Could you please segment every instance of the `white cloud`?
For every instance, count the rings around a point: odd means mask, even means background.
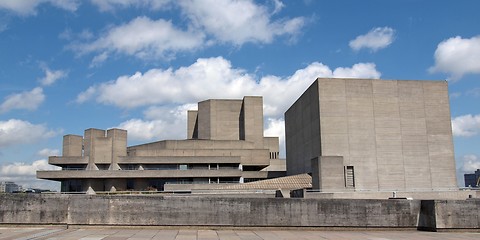
[[[186,135],[186,111],[196,109],[196,104],[192,104],[206,99],[225,98],[241,98],[248,95],[259,95],[264,97],[264,113],[267,118],[266,125],[266,134],[279,134],[280,140],[284,145],[284,131],[282,125],[284,112],[308,87],[317,77],[342,77],[379,78],[380,74],[372,63],[362,63],[356,64],[351,67],[339,68],[332,70],[327,66],[321,63],[315,62],[287,77],[267,76],[257,79],[256,74],[251,74],[242,69],[232,67],[229,61],[221,57],[215,58],[199,59],[191,65],[175,69],[152,69],[142,74],[138,72],[130,76],[120,76],[116,80],[92,86],[77,96],[77,102],[82,103],[94,98],[98,103],[114,105],[123,108],[134,108],[144,106],[150,106],[143,112],[144,118],[138,118],[130,119],[121,123],[116,127],[128,130],[129,139],[133,140],[172,139],[183,139]]]
[[[55,136],[59,131],[48,130],[44,125],[40,124],[33,124],[27,121],[20,120],[16,119],[11,119],[6,121],[0,121],[0,148],[2,148],[13,145],[17,144],[32,143],[37,141]]]
[[[462,156],[460,169],[465,173],[472,173],[476,171],[474,170],[480,169],[480,159],[478,156],[471,154]]]
[[[6,97],[4,101],[0,106],[0,114],[7,112],[14,109],[19,109],[34,110],[38,108],[41,103],[43,103],[45,96],[41,87],[37,87],[29,91],[25,91],[20,93],[12,94]]]
[[[77,10],[80,4],[79,0],[46,0],[46,2],[48,2],[54,6],[55,6],[62,9],[74,12],[75,11]]]
[[[285,6],[285,4],[279,0],[273,0],[274,6],[274,10],[272,14],[275,14],[281,11]]]
[[[452,128],[453,134],[454,136],[463,137],[468,137],[472,136],[477,135],[480,133],[480,114],[478,115],[473,116],[470,114],[466,115],[464,115],[456,117],[452,119]]]
[[[76,101],[78,103],[82,103],[87,101],[91,98],[95,96],[96,92],[97,92],[96,87],[92,86],[85,90],[87,91],[82,92],[77,96]]]
[[[40,83],[44,86],[48,86],[53,84],[54,83],[58,80],[62,78],[64,78],[68,75],[67,71],[61,70],[50,70],[50,69],[45,67],[44,69],[45,73],[45,78],[44,76],[41,80],[40,78]]]
[[[170,22],[162,19],[154,20],[147,17],[138,17],[125,24],[117,26],[111,28],[99,38],[91,42],[82,44],[74,44],[69,47],[81,54],[96,52],[103,52],[92,61],[92,64],[98,63],[105,60],[109,53],[116,53],[134,56],[141,59],[160,58],[172,58],[175,53],[182,51],[191,51],[196,49],[202,47],[204,39],[204,34],[190,29],[184,30],[177,28]]]
[[[4,9],[15,13],[19,15],[25,16],[30,15],[36,15],[36,8],[41,4],[45,3],[49,3],[54,6],[65,10],[72,11],[76,11],[79,5],[79,0],[2,0],[0,3],[0,9]]]
[[[7,165],[3,165],[0,171],[1,172],[3,176],[24,176],[26,175],[35,176],[37,170],[54,170],[59,169],[58,167],[54,166],[48,164],[47,160],[43,159],[35,161],[31,164],[19,163],[15,163]]]
[[[451,80],[457,80],[466,74],[480,74],[480,36],[476,36],[471,38],[463,38],[457,35],[456,37],[450,38],[439,43],[434,55],[435,61],[435,65],[428,70],[431,72],[442,72],[450,74]]]
[[[366,77],[364,76],[371,78],[379,78],[382,74],[376,70],[376,65],[373,63],[356,63],[358,64],[354,64],[351,68],[340,67],[335,69],[333,73],[333,76],[339,78],[357,78]]]
[[[197,104],[185,104],[180,106],[170,107],[160,107],[156,106],[148,108],[144,113],[145,119],[147,120],[137,119],[131,119],[121,123],[117,128],[128,130],[128,138],[131,140],[138,140],[143,141],[155,139],[173,139],[186,138],[186,122],[187,110],[193,110],[197,108]]]
[[[106,52],[104,52],[94,57],[91,62],[89,66],[91,68],[101,66],[103,62],[107,60],[108,56],[108,53]]]
[[[375,52],[376,51],[386,47],[390,45],[394,40],[395,30],[389,27],[378,27],[370,30],[367,34],[358,36],[353,40],[349,41],[349,45],[353,50],[357,51],[363,48],[368,48]]]
[[[280,155],[281,157],[285,157],[286,152],[285,147],[285,122],[283,118],[267,118],[266,121],[266,126],[264,130],[264,136],[277,137],[279,137]]]
[[[159,138],[164,129],[164,125],[163,121],[159,120],[155,120],[147,121],[140,119],[131,119],[121,123],[117,128],[123,129],[128,131],[128,140],[150,140],[155,138]]]
[[[156,10],[160,9],[172,1],[170,0],[91,0],[92,4],[96,5],[99,9],[101,11],[112,11],[116,9],[116,8],[139,7],[147,8],[149,9]]]
[[[51,181],[42,180],[36,179],[36,170],[59,170],[60,168],[55,166],[49,165],[47,160],[41,159],[42,160],[37,160],[30,164],[26,163],[14,163],[2,165],[0,167],[0,174],[2,177],[2,181],[12,181],[24,187],[39,188],[44,189],[59,190],[59,184],[55,182]]]
[[[37,152],[37,155],[43,157],[55,156],[59,156],[60,152],[58,149],[53,149],[45,148]]]
[[[195,51],[204,47],[220,43],[231,44],[238,47],[246,43],[271,43],[276,37],[285,36],[290,41],[295,41],[306,21],[304,17],[274,19],[274,15],[286,6],[280,0],[273,0],[273,8],[257,4],[252,0],[237,1],[233,0],[216,1],[210,0],[189,0],[181,1],[159,0],[91,0],[94,5],[98,6],[101,11],[111,11],[117,8],[136,7],[151,9],[178,9],[184,16],[185,21],[182,27],[164,19],[151,19],[145,16],[138,17],[127,23],[110,27],[93,40],[91,34],[86,38],[82,38],[71,33],[68,29],[58,37],[72,41],[69,47],[79,55],[91,53],[96,54],[90,65],[92,67],[97,66],[103,62],[110,56],[114,54],[124,54],[146,60],[157,59],[174,59],[177,53]]]
[[[259,95],[264,96],[264,108],[266,116],[280,117],[296,98],[318,77],[342,77],[379,78],[380,74],[375,68],[375,64],[369,63],[362,63],[356,64],[350,68],[338,68],[332,71],[329,67],[321,63],[315,62],[287,77],[267,76],[257,79],[253,74],[249,74],[245,70],[232,67],[229,61],[221,57],[200,59],[191,65],[175,69],[152,69],[142,74],[138,72],[130,76],[121,76],[115,80],[91,87],[77,96],[77,102],[83,102],[94,97],[98,103],[115,105],[122,108],[133,108],[141,106],[157,105],[180,104],[190,103],[213,98],[241,98],[247,95]]]
[[[298,34],[305,23],[304,17],[298,17],[290,19],[285,19],[273,20],[271,17],[283,7],[283,4],[276,3],[273,12],[269,13],[268,8],[257,4],[250,0],[240,1],[228,0],[224,1],[204,0],[198,1],[188,0],[186,1],[180,1],[179,4],[186,17],[190,19],[194,27],[201,29],[214,36],[216,40],[226,43],[231,43],[235,45],[241,45],[248,42],[259,43],[269,43],[273,41],[275,37],[286,35],[284,36],[294,37]]]

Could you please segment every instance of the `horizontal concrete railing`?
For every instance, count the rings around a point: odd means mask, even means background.
[[[27,194],[0,194],[0,224],[51,224],[84,225],[191,226],[275,227],[330,227],[353,228],[418,228],[432,230],[454,228],[479,228],[478,218],[480,206],[480,201],[475,200],[457,201],[386,200],[318,199],[249,198],[208,197],[186,196],[94,195]]]

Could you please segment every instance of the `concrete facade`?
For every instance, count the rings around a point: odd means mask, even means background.
[[[334,79],[318,78],[285,113],[286,131],[287,175],[318,172],[323,173],[322,168],[312,172],[312,159],[318,159],[318,166],[322,166],[322,159],[328,166],[327,157],[342,157],[342,163],[336,171],[325,171],[325,174],[317,174],[318,178],[312,181],[324,182],[333,177],[332,174],[342,174],[340,184],[344,188],[338,189],[338,185],[319,186],[320,191],[344,191],[351,189],[358,191],[428,191],[457,189],[447,81],[374,80],[370,79]]]
[[[279,151],[278,137],[263,137],[263,102],[262,97],[247,96],[242,100],[207,100],[198,103],[198,111],[187,111],[187,140],[166,140],[127,147],[127,131],[120,129],[101,130],[97,129],[86,129],[84,135],[65,135],[63,141],[63,156],[59,157],[55,156],[49,157],[49,164],[62,167],[62,171],[37,171],[37,178],[61,181],[63,192],[84,192],[91,188],[95,191],[142,190],[164,190],[164,184],[181,185],[180,190],[188,190],[201,184],[206,188],[211,188],[213,184],[239,183],[285,175],[285,168],[278,167],[284,160],[278,159]]]

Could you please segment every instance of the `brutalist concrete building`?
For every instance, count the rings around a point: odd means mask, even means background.
[[[239,183],[281,176],[285,175],[285,160],[279,159],[279,144],[278,137],[263,137],[263,102],[262,97],[247,96],[240,100],[207,100],[198,103],[198,111],[188,111],[187,140],[167,140],[127,147],[127,131],[119,129],[102,130],[98,129],[86,129],[84,135],[66,135],[63,139],[63,156],[49,156],[49,164],[60,166],[63,170],[53,171],[37,171],[37,178],[61,181],[61,191],[66,192],[86,191],[90,187],[95,191],[128,190],[190,190],[194,188],[204,189],[223,184]]]
[[[287,174],[312,173],[312,188],[327,192],[362,191],[437,191],[457,189],[447,81],[375,80],[371,79],[334,79],[318,78],[285,113],[286,131]]]

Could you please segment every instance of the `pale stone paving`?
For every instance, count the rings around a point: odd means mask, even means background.
[[[404,231],[363,231],[359,230],[349,231],[329,231],[323,230],[319,231],[305,230],[231,230],[227,229],[213,230],[202,229],[198,230],[194,229],[155,229],[151,228],[143,229],[136,228],[132,229],[110,228],[92,228],[80,229],[60,227],[0,227],[0,240],[36,239],[49,240],[137,240],[151,239],[172,240],[315,240],[319,239],[334,240],[352,239],[365,240],[396,240],[405,239],[428,240],[456,239],[469,240],[480,239],[480,232],[425,232],[412,230]]]

